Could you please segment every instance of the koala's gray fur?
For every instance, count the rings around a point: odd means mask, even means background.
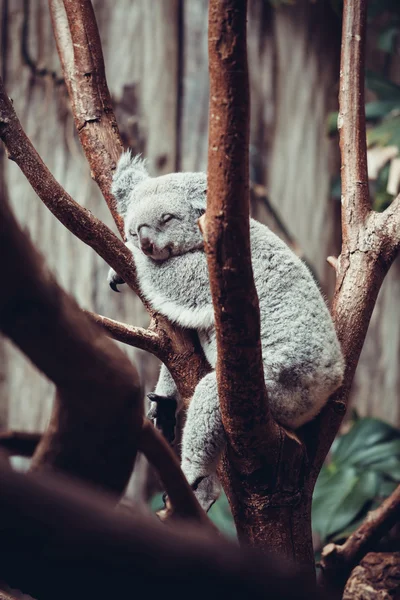
[[[134,256],[139,284],[144,295],[154,309],[184,327],[196,330],[207,359],[213,368],[216,363],[216,346],[213,309],[202,237],[197,222],[206,207],[206,175],[202,173],[175,173],[155,178],[149,177],[143,162],[126,152],[121,158],[114,176],[113,191],[117,199],[119,209],[125,221],[127,244]],[[265,379],[272,414],[277,421],[288,428],[296,429],[317,415],[330,395],[342,382],[344,363],[340,347],[328,309],[307,267],[282,241],[265,226],[251,219],[250,232],[253,271],[260,305],[261,335]],[[211,372],[199,382],[189,407],[182,442],[182,469],[204,508],[208,509],[219,494],[214,474],[225,440],[220,416],[215,372]],[[156,394],[177,397],[176,387],[167,369],[162,367]],[[117,275],[111,271],[110,280]]]

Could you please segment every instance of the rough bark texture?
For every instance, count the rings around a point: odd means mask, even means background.
[[[80,2],[73,0],[49,0],[54,32],[58,50],[71,103],[76,126],[83,149],[89,161],[93,177],[97,182],[108,205],[122,237],[124,237],[124,223],[116,208],[115,201],[110,192],[112,176],[119,156],[124,149],[119,133],[105,76],[105,69],[101,43],[91,0],[84,0]]]
[[[346,585],[343,595],[343,600],[397,600],[400,596],[400,552],[395,553],[369,553],[353,571]]]
[[[202,221],[214,307],[218,350],[217,377],[221,413],[227,440],[227,449],[221,474],[232,509],[240,539],[266,550],[273,548],[275,552],[307,565],[312,578],[312,553],[310,521],[302,518],[303,508],[309,507],[309,499],[299,491],[304,465],[303,449],[298,439],[278,426],[270,415],[264,380],[261,351],[259,306],[251,268],[249,230],[249,175],[248,166],[249,100],[246,42],[246,2],[228,1],[210,2],[209,15],[210,106],[208,174],[208,202],[206,214]],[[293,516],[294,504],[300,519]]]

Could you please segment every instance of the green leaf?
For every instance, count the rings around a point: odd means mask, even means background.
[[[164,505],[163,500],[163,495],[162,493],[158,493],[151,497],[149,504],[151,511],[155,512],[163,508]]]
[[[334,475],[330,479],[325,485],[325,494],[319,494],[313,502],[313,528],[318,531],[324,540],[346,527],[356,518],[366,505],[372,501],[377,492],[380,481],[380,474],[373,472],[360,473],[353,467],[344,467]]]
[[[380,420],[372,418],[365,418],[357,420],[348,433],[340,437],[333,447],[332,453],[334,462],[339,464],[347,461],[353,456],[356,451],[364,451],[374,445],[400,436],[400,432],[394,428]],[[351,460],[349,464],[353,464]]]
[[[396,482],[400,482],[400,455],[398,456],[390,456],[378,462],[372,463],[371,468],[376,472],[383,473],[389,478]]]
[[[312,517],[313,529],[319,533],[324,540],[327,536],[330,529],[330,524],[334,518],[342,501],[353,489],[358,479],[357,470],[353,467],[345,467],[322,482],[318,479],[313,499],[312,512]]]
[[[366,74],[366,86],[368,89],[376,94],[379,100],[386,100],[391,101],[400,100],[400,87],[392,82],[386,79],[377,73],[376,73],[367,69]]]
[[[327,121],[327,131],[328,135],[333,135],[338,132],[337,126],[338,116],[338,112],[336,111],[337,112],[332,112],[328,114]]]
[[[230,508],[229,503],[225,494],[222,492],[220,497],[209,510],[208,515],[221,532],[225,535],[230,538],[237,538],[236,528],[234,522]]]
[[[400,455],[400,439],[396,439],[385,443],[372,445],[370,448],[362,448],[358,450],[349,458],[348,463],[349,464],[360,467],[368,467],[375,468],[376,463],[378,463],[394,455]]]

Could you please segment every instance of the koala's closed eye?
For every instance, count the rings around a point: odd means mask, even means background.
[[[179,218],[175,215],[168,213],[162,215],[160,220],[162,224],[164,224],[174,219],[178,219]]]
[[[134,238],[137,238],[138,236],[135,231],[131,229],[130,231],[129,229],[129,235]]]

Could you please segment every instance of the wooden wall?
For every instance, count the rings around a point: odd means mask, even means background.
[[[338,207],[329,196],[330,178],[338,163],[337,141],[326,137],[326,115],[336,107],[340,34],[338,20],[330,11],[328,2],[311,3],[307,0],[276,10],[265,0],[250,0],[249,29],[249,58],[252,101],[251,144],[251,173],[253,181],[267,186],[272,203],[312,264],[327,295],[332,293],[333,277],[325,261],[326,256],[338,249]],[[117,116],[125,142],[148,157],[153,174],[175,170],[205,170],[207,157],[208,83],[207,62],[207,0],[93,0],[102,39],[109,86],[115,101]],[[21,51],[25,4],[30,7],[25,47],[38,67],[60,72],[51,29],[46,0],[0,0],[3,21],[1,45],[3,49],[1,69],[10,95],[24,127],[54,175],[73,197],[110,225],[111,219],[90,174],[75,134],[64,86],[55,84],[51,77],[35,75]],[[82,306],[131,324],[146,325],[148,316],[132,293],[113,294],[106,285],[107,266],[89,249],[67,232],[42,205],[16,166],[3,160],[6,185],[18,217],[27,229],[66,289],[76,296]],[[397,310],[400,282],[398,265],[390,275],[381,294],[356,379],[356,405],[361,410],[400,424],[399,393],[400,317]],[[52,400],[53,389],[7,341],[0,344],[0,425],[33,430],[45,426]],[[153,384],[157,369],[156,362],[148,355],[128,349],[137,362],[146,388]]]

